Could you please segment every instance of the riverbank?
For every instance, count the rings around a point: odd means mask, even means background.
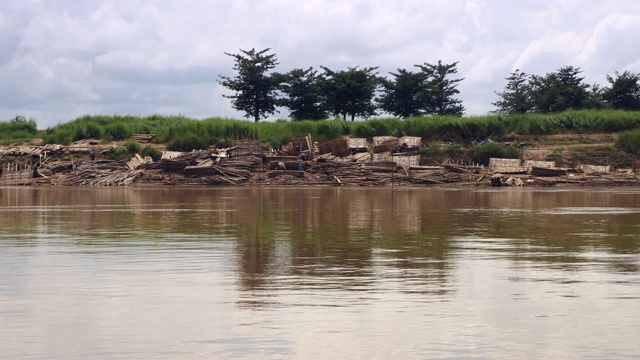
[[[561,185],[584,186],[635,186],[639,184],[636,160],[628,167],[629,160],[619,161],[612,145],[616,135],[606,134],[521,138],[502,146],[521,146],[523,157],[515,159],[490,158],[487,165],[471,164],[445,157],[436,158],[425,153],[419,138],[377,139],[378,143],[368,143],[367,139],[340,138],[324,143],[305,146],[312,143],[311,139],[297,139],[279,151],[265,150],[264,144],[251,140],[235,141],[231,148],[183,152],[167,151],[163,144],[154,144],[158,157],[154,160],[151,156],[133,155],[120,160],[113,159],[114,155],[125,149],[125,142],[82,141],[68,146],[58,145],[31,145],[8,147],[0,147],[0,160],[3,171],[0,177],[0,185],[75,186],[216,185],[249,186],[273,185],[296,186],[548,186]],[[415,146],[385,147],[388,141],[411,145],[415,139]],[[598,155],[587,159],[588,154]]]
[[[173,186],[181,185],[218,186],[271,186],[275,185],[296,186],[517,186],[548,186],[561,185],[584,186],[640,186],[639,176],[630,169],[619,169],[582,167],[578,169],[547,169],[548,173],[541,172],[539,168],[486,166],[458,164],[447,162],[432,166],[407,165],[392,161],[374,161],[368,154],[357,154],[341,158],[330,155],[322,155],[310,160],[303,160],[301,172],[296,157],[267,157],[264,163],[260,154],[249,154],[223,159],[213,159],[207,152],[192,152],[170,159],[163,159],[154,162],[149,158],[135,157],[128,161],[92,160],[88,157],[75,157],[44,162],[40,165],[34,164],[29,166],[15,162],[5,163],[5,169],[0,177],[0,185],[69,186],[136,186],[159,185]]]

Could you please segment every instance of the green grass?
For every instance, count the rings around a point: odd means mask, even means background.
[[[624,151],[635,156],[640,156],[640,129],[636,129],[621,133],[618,138],[615,145],[617,149]]]
[[[344,135],[370,138],[381,135],[422,137],[426,141],[437,141],[457,143],[468,145],[475,139],[499,139],[512,135],[530,136],[560,134],[578,134],[623,132],[640,129],[640,112],[613,110],[580,110],[554,114],[494,115],[467,117],[455,117],[441,116],[408,118],[404,120],[393,118],[379,118],[355,122],[332,119],[317,121],[306,120],[293,122],[284,120],[256,123],[248,121],[217,117],[200,120],[179,116],[152,115],[147,117],[125,116],[86,115],[41,131],[36,130],[35,121],[9,122],[0,122],[0,142],[24,141],[42,136],[45,143],[69,144],[74,141],[90,138],[98,138],[105,141],[125,140],[133,134],[152,133],[156,135],[153,142],[168,144],[170,148],[186,150],[210,147],[228,147],[236,139],[257,139],[277,148],[295,138],[300,138],[310,133],[316,141],[324,141]],[[627,151],[637,151],[637,146],[629,145],[632,141],[623,137],[619,146]]]
[[[0,142],[6,144],[17,143],[33,139],[37,137],[38,133],[36,121],[32,119],[28,120],[18,116],[14,119],[7,122],[0,122]]]

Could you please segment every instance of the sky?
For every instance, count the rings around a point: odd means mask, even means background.
[[[385,76],[398,69],[413,70],[416,64],[458,63],[455,78],[463,78],[458,87],[466,116],[483,115],[495,109],[496,91],[502,91],[510,73],[518,69],[529,74],[544,75],[564,66],[580,67],[585,83],[607,86],[606,76],[625,71],[640,72],[640,1],[634,0],[367,0],[82,0],[2,0],[0,6],[0,121],[7,121],[19,115],[35,119],[40,130],[70,121],[84,115],[181,115],[198,119],[213,117],[244,118],[244,114],[233,109],[229,100],[221,95],[230,93],[218,83],[219,76],[234,76],[233,59],[224,53],[240,53],[240,49],[271,49],[280,63],[274,71],[287,72],[293,69],[324,66],[337,71],[353,67],[378,67],[378,75]],[[289,113],[285,110],[269,119],[286,118]]]

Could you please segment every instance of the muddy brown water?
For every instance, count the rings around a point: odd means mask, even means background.
[[[574,189],[341,188],[60,188],[0,187],[0,349],[3,358],[20,359],[222,359],[275,359],[576,358],[636,358],[640,350],[640,188]]]

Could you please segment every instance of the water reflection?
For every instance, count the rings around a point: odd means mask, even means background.
[[[321,188],[317,189],[265,188],[122,188],[5,188],[0,190],[2,241],[0,246],[38,246],[54,233],[67,234],[67,240],[87,251],[123,251],[136,246],[175,247],[193,247],[195,243],[234,239],[242,288],[248,290],[268,290],[284,277],[339,279],[322,284],[347,289],[367,288],[372,277],[391,276],[416,282],[415,291],[445,292],[452,290],[446,283],[456,257],[473,251],[473,256],[507,258],[516,263],[542,263],[566,269],[597,263],[618,271],[637,272],[640,246],[638,192],[634,190],[607,191],[531,190],[515,191],[469,190]],[[203,235],[180,240],[181,234]]]
[[[58,341],[56,349],[79,349],[83,351],[57,353],[58,357],[130,357],[169,358],[182,356],[175,348],[190,349],[187,357],[328,357],[313,351],[321,347],[325,355],[374,358],[405,357],[513,357],[543,349],[542,357],[598,357],[604,348],[612,358],[637,354],[635,326],[639,315],[633,304],[640,298],[640,191],[633,189],[491,189],[265,188],[0,188],[0,305],[0,319],[13,325],[0,330],[0,337],[18,340],[0,344],[7,355],[31,353],[31,358],[56,357],[46,343],[31,344],[33,326]],[[592,331],[594,322],[616,330],[614,340]],[[112,351],[88,336],[96,332],[103,343],[119,345]],[[55,336],[62,326],[69,331],[73,336]]]

